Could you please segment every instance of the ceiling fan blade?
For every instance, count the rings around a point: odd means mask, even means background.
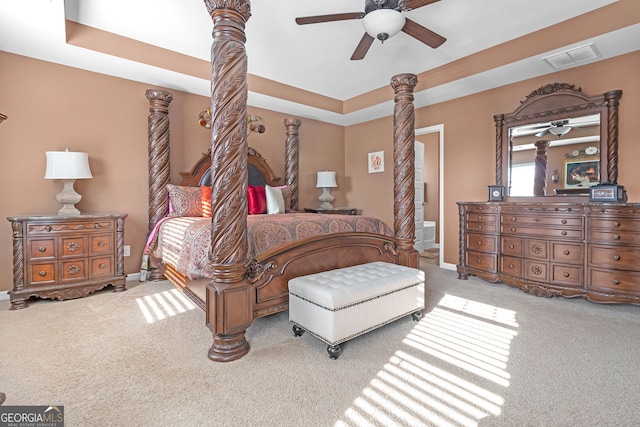
[[[364,36],[363,36],[350,59],[353,60],[359,60],[363,59],[374,41],[374,37],[365,32]]]
[[[549,134],[549,129],[547,129],[549,128],[545,129],[535,134],[536,137],[541,137],[547,134],[548,132]]]
[[[444,43],[446,39],[438,34],[407,18],[404,26],[402,29],[402,31],[418,40],[427,45],[435,49]]]
[[[317,23],[329,22],[345,20],[360,19],[365,16],[365,12],[354,12],[352,13],[343,13],[337,14],[323,15],[304,17],[299,17],[295,20],[298,25],[312,24]]]
[[[441,0],[406,0],[405,3],[406,8],[410,10],[415,9],[440,1]]]

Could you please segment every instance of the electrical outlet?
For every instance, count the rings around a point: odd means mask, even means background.
[[[130,256],[130,245],[125,245],[124,248],[124,256],[126,257]]]

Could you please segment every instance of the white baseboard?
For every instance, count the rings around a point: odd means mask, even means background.
[[[9,298],[9,296],[8,291],[0,291],[0,300],[8,300]]]
[[[127,275],[126,280],[127,282],[132,281],[139,281],[140,277],[140,272],[136,272],[138,273],[132,273]]]

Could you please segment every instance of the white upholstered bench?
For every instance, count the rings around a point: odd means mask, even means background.
[[[289,280],[289,319],[293,324],[293,332],[295,336],[301,336],[305,330],[328,344],[327,350],[331,359],[337,359],[342,352],[342,343],[407,315],[411,314],[416,321],[421,318],[424,307],[424,272],[417,269],[384,262],[373,262],[299,277]]]

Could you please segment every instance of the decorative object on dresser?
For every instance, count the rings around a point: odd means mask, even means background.
[[[502,201],[504,197],[504,186],[500,185],[489,185],[489,201]]]
[[[317,173],[317,188],[322,188],[323,191],[319,198],[321,203],[318,209],[325,210],[330,210],[334,208],[331,202],[335,199],[330,193],[330,188],[334,188],[337,187],[335,175],[335,171],[322,171]]]
[[[357,209],[353,208],[345,208],[337,207],[332,209],[319,209],[305,208],[304,211],[308,213],[334,214],[351,215],[357,215]]]
[[[63,205],[58,212],[59,215],[80,215],[80,212],[74,205],[82,200],[82,196],[75,191],[74,186],[75,179],[86,179],[93,178],[90,170],[87,153],[77,152],[70,152],[68,148],[64,151],[50,151],[46,152],[46,166],[45,179],[59,179],[63,180],[64,186],[63,191],[56,196],[57,201]]]
[[[127,214],[82,214],[72,216],[48,215],[14,216],[8,218],[12,225],[14,280],[13,288],[9,293],[12,310],[27,308],[30,296],[63,300],[83,297],[109,285],[113,286],[115,292],[125,291],[126,278],[124,271],[124,222]]]
[[[552,203],[531,203],[517,202],[487,203],[459,202],[460,224],[460,260],[457,268],[460,279],[467,279],[468,275],[475,275],[491,282],[502,282],[519,288],[528,293],[539,296],[583,297],[595,302],[608,302],[640,304],[640,266],[637,261],[640,257],[640,204]]]

